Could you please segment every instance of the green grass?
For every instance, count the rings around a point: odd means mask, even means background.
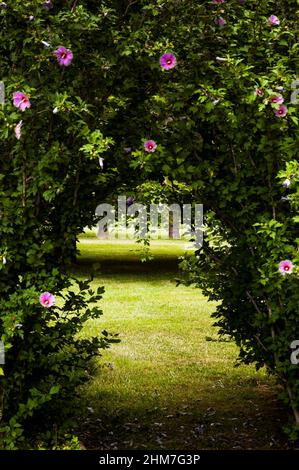
[[[106,449],[183,449],[284,448],[288,445],[280,430],[287,417],[276,398],[277,387],[264,371],[256,372],[253,367],[243,366],[236,368],[237,350],[233,342],[220,340],[210,315],[215,309],[215,304],[208,301],[197,288],[181,286],[177,287],[174,278],[178,276],[178,257],[184,253],[185,244],[179,241],[153,242],[152,249],[155,259],[147,263],[141,263],[135,243],[122,241],[100,241],[89,235],[81,238],[79,246],[81,254],[78,264],[74,269],[77,275],[85,276],[93,263],[100,263],[100,271],[93,282],[94,286],[104,285],[106,291],[100,305],[105,314],[100,320],[88,322],[84,335],[93,335],[105,329],[120,335],[121,343],[112,346],[109,351],[105,351],[94,379],[82,392],[84,407],[80,436],[87,448]]]

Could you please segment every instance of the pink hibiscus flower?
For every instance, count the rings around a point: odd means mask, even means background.
[[[71,50],[64,47],[65,46],[61,46],[53,53],[56,55],[59,65],[64,66],[69,66],[71,63],[73,58],[73,54]]]
[[[278,26],[280,23],[280,21],[278,17],[274,15],[271,15],[268,19],[269,24],[272,26]]]
[[[280,95],[274,95],[270,97],[269,102],[273,104],[281,104],[285,101],[284,100],[283,96],[279,94]]]
[[[146,151],[149,152],[155,152],[156,148],[157,148],[157,144],[153,140],[149,140],[145,142],[144,146]]]
[[[215,4],[221,4],[225,3],[226,0],[212,0],[212,3]]]
[[[293,270],[294,266],[292,262],[288,260],[285,260],[279,263],[279,270],[282,275],[289,274],[291,274]]]
[[[48,292],[44,292],[44,293],[40,295],[39,300],[41,305],[46,308],[49,308],[53,306],[55,302],[55,296],[52,294]]]
[[[284,105],[280,105],[279,108],[274,110],[276,118],[277,117],[278,117],[282,118],[286,116],[288,112],[288,110],[286,106]]]
[[[260,88],[256,88],[255,93],[256,96],[263,97],[264,95],[264,91]]]
[[[167,54],[163,54],[160,59],[160,64],[163,69],[168,70],[172,69],[173,68],[177,65],[177,60],[175,56],[171,53],[165,53]]]
[[[217,25],[222,27],[223,26],[226,24],[226,20],[224,18],[220,17],[216,19],[215,22]]]
[[[31,106],[28,96],[25,93],[21,92],[16,92],[14,93],[13,94],[13,102],[14,106],[18,108],[22,111],[23,111],[27,108],[30,108]]]

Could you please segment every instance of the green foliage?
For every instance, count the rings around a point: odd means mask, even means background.
[[[99,354],[99,349],[107,348],[114,339],[105,332],[89,339],[82,338],[79,334],[87,320],[100,317],[102,312],[95,304],[102,298],[103,288],[98,288],[96,293],[89,288],[89,281],[76,281],[71,285],[71,281],[66,278],[58,280],[64,283],[64,290],[56,293],[57,304],[47,310],[37,303],[39,292],[32,288],[24,288],[20,282],[16,291],[0,302],[0,309],[2,321],[2,339],[5,345],[6,353],[5,374],[1,381],[2,407],[2,420],[0,428],[2,435],[2,446],[9,449],[36,444],[34,439],[40,432],[60,426],[64,430],[69,424],[69,419],[72,414],[73,401],[77,393],[77,387],[90,378],[90,360]]]
[[[108,92],[111,82],[106,78],[108,62],[113,59],[111,51],[106,51],[106,57],[99,52],[104,50],[105,36],[110,35],[114,19],[113,15],[106,19],[107,10],[103,4],[97,9],[94,1],[76,7],[74,2],[55,1],[53,10],[45,9],[42,0],[7,2],[7,8],[0,9],[0,78],[5,86],[5,103],[0,108],[0,130],[1,148],[0,183],[0,339],[5,344],[5,363],[1,369],[0,396],[0,448],[9,449],[62,445],[53,441],[55,434],[62,436],[69,429],[73,403],[79,385],[89,379],[92,360],[114,340],[106,331],[85,340],[80,334],[87,320],[99,317],[103,313],[96,305],[103,292],[102,287],[93,293],[88,283],[71,279],[65,274],[76,253],[76,238],[86,225],[93,223],[96,198],[103,192],[102,183],[103,179],[96,157],[105,152],[112,143],[112,139],[104,136],[98,129],[105,121],[110,108],[106,101],[97,109],[98,101]],[[53,52],[61,45],[72,49],[74,60],[68,67],[60,66]],[[24,92],[30,100],[31,106],[23,111],[12,103],[14,92]],[[52,308],[44,308],[39,302],[39,297],[45,290],[55,295],[56,303]],[[15,135],[16,126],[22,119],[21,136]]]
[[[144,123],[162,150],[155,158],[140,159],[139,168],[146,171],[147,177],[183,182],[190,187],[193,200],[204,204],[208,229],[203,250],[196,253],[194,259],[184,261],[183,266],[188,273],[190,282],[195,282],[212,299],[220,302],[215,315],[220,332],[232,336],[240,348],[240,360],[246,363],[254,362],[259,367],[266,365],[285,388],[284,400],[294,413],[298,429],[299,419],[299,395],[298,366],[290,364],[291,341],[298,339],[299,328],[298,317],[298,267],[299,263],[298,248],[298,106],[290,100],[297,71],[298,29],[296,25],[298,14],[298,1],[248,1],[243,5],[233,1],[228,1],[218,7],[210,2],[167,2],[167,7],[160,2],[151,2],[151,14],[146,15],[139,43],[134,36],[135,54],[149,67],[147,85],[150,91],[143,105],[146,116]],[[178,60],[178,66],[170,71],[158,72],[151,58],[153,50],[163,52],[168,49],[174,52]],[[281,118],[275,114],[281,105],[271,103],[271,97],[282,94],[289,113]],[[278,269],[279,262],[290,259],[295,267],[293,273],[283,276]],[[270,26],[268,19],[271,14],[277,15],[281,22],[279,26]],[[214,22],[220,14],[226,19],[227,24],[221,28]],[[288,189],[282,183],[287,177],[291,182]],[[140,44],[146,35],[146,45],[143,49]],[[257,88],[262,90],[263,97],[256,94]],[[138,168],[134,159],[131,167]],[[131,49],[134,44],[128,39]]]
[[[64,274],[75,256],[77,236],[85,226],[92,226],[96,204],[115,196],[119,188],[135,193],[149,180],[166,186],[159,196],[164,197],[168,190],[180,201],[189,187],[188,201],[204,203],[209,229],[204,249],[185,265],[191,277],[211,298],[219,301],[216,317],[220,331],[231,335],[240,347],[240,359],[267,366],[285,386],[285,401],[294,412],[298,424],[299,389],[298,367],[290,363],[290,344],[298,334],[298,136],[298,106],[290,101],[297,72],[298,42],[298,0],[249,0],[243,4],[234,0],[216,6],[211,1],[163,0],[131,2],[116,0],[55,1],[53,9],[45,9],[42,0],[26,1],[16,0],[0,10],[0,70],[6,93],[5,105],[0,108],[0,136],[2,147],[0,170],[0,256],[7,264],[0,263],[0,332],[6,344],[8,361],[4,367],[2,421],[7,447],[28,436],[28,423],[49,410],[70,394],[68,384],[80,383],[83,361],[93,357],[99,347],[107,345],[105,339],[78,340],[76,336],[87,317],[100,315],[89,308],[81,295],[69,292],[63,302],[47,310],[38,306],[38,295],[46,290],[60,297],[71,286]],[[59,65],[54,53],[60,45],[72,50],[74,60],[66,67]],[[158,57],[169,50],[175,54],[178,66],[170,70],[161,70]],[[23,112],[12,103],[13,92],[26,92],[32,105]],[[269,102],[274,94],[282,94],[289,113],[283,117],[276,117],[279,105]],[[289,258],[295,266],[293,274],[282,276],[278,270],[278,262]],[[150,138],[157,142],[157,151],[149,154],[144,151],[144,141]],[[272,13],[280,18],[280,26],[270,26],[268,19]],[[22,136],[17,140],[13,130],[22,119]],[[292,181],[288,190],[280,182],[286,177]],[[78,351],[78,369],[74,364],[74,344]],[[227,21],[222,28],[216,22],[220,15]],[[143,186],[145,200],[153,188]],[[103,172],[99,165],[98,157],[105,159]],[[263,96],[256,96],[256,88],[262,89]]]
[[[173,187],[181,183],[190,189],[189,200],[204,204],[208,229],[203,248],[194,258],[183,263],[191,282],[195,282],[211,298],[220,302],[215,315],[221,333],[232,336],[240,348],[240,361],[268,367],[285,389],[283,398],[295,416],[296,424],[292,437],[298,433],[299,417],[299,393],[298,366],[290,363],[291,343],[299,337],[298,312],[298,177],[298,105],[293,99],[298,70],[298,0],[271,1],[247,0],[245,4],[232,0],[219,5],[208,2],[170,1],[140,2],[129,7],[130,14],[118,38],[118,52],[134,70],[135,87],[130,91],[129,105],[116,117],[113,137],[117,143],[125,140],[132,150],[128,158],[130,169],[136,181],[133,187],[144,188],[144,200],[152,192],[150,180],[162,185],[165,180]],[[159,56],[170,51],[176,55],[177,67],[167,71],[159,68]],[[282,260],[291,260],[294,266],[292,274],[282,275],[277,268]],[[147,137],[155,140],[157,147],[155,154],[146,154],[142,145]],[[281,105],[270,100],[281,94],[288,112],[280,117],[276,114]],[[117,171],[123,182],[131,173],[119,163]],[[281,24],[271,27],[268,18],[275,13]],[[221,28],[216,22],[220,15],[227,23]],[[282,184],[286,178],[291,182],[288,188]],[[160,189],[157,194],[158,199],[166,194]],[[115,151],[121,161],[120,149]]]

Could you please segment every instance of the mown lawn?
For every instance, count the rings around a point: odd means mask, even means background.
[[[80,438],[88,449],[250,449],[287,448],[287,442],[280,429],[287,419],[284,410],[276,398],[276,387],[263,371],[256,372],[253,367],[243,366],[236,368],[237,349],[231,341],[219,338],[210,316],[216,305],[208,302],[197,288],[181,286],[177,287],[174,278],[178,276],[178,257],[185,252],[185,243],[176,241],[153,242],[152,249],[155,260],[141,264],[136,243],[121,241],[101,241],[89,235],[82,238],[79,247],[81,255],[74,269],[77,275],[85,276],[93,263],[100,263],[101,267],[98,275],[93,282],[94,286],[105,285],[106,292],[100,304],[104,314],[101,320],[91,321],[86,327],[84,334],[91,335],[105,329],[120,334],[121,343],[112,346],[99,361],[99,367],[93,382],[82,390],[84,409],[80,424]]]

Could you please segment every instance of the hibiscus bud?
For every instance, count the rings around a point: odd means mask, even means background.
[[[47,10],[49,10],[53,8],[53,5],[52,0],[47,0],[43,3],[43,7]]]
[[[48,49],[49,47],[50,49],[50,44],[47,42],[42,40],[41,42],[44,46],[44,47]]]
[[[282,182],[283,187],[287,187],[288,188],[289,187],[291,183],[290,179],[285,179],[287,180],[284,180],[283,184]]]

